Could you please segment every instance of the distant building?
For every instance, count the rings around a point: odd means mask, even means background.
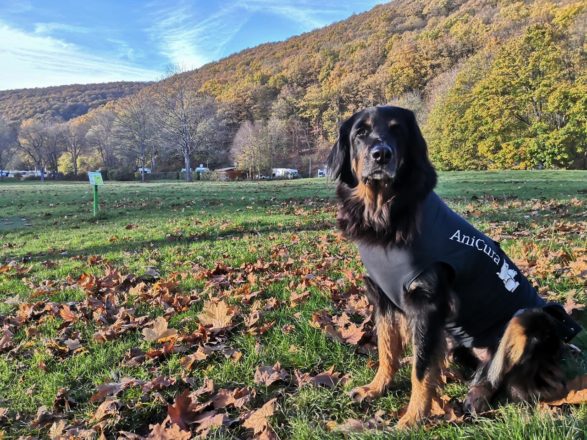
[[[226,167],[224,168],[215,169],[214,172],[218,177],[218,179],[223,181],[236,180],[242,180],[246,178],[246,172],[239,170],[235,167]]]
[[[283,168],[272,168],[272,178],[284,178],[291,179],[300,177],[300,175],[297,169]]]
[[[202,164],[200,164],[195,170],[196,173],[205,173],[210,172],[210,169]]]

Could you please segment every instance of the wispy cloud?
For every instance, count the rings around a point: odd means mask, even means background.
[[[294,23],[301,33],[327,25],[332,22],[334,17],[343,18],[356,10],[363,10],[367,7],[383,2],[383,0],[353,0],[342,2],[335,0],[295,0],[287,2],[280,0],[249,0],[217,1],[215,11],[209,15],[203,15],[193,2],[182,1],[178,4],[155,0],[150,3],[152,25],[146,29],[154,43],[158,45],[161,54],[167,58],[171,64],[178,66],[184,70],[198,67],[228,54],[227,48],[236,46],[233,40],[241,29],[258,13],[271,14]]]
[[[91,29],[85,27],[63,23],[49,22],[43,23],[35,23],[34,30],[34,34],[47,35],[53,34],[57,32],[76,33],[88,33],[92,31]]]
[[[249,15],[240,13],[238,4],[233,4],[220,8],[207,17],[201,17],[197,10],[192,5],[183,3],[180,7],[176,5],[155,9],[151,16],[155,24],[147,29],[152,39],[159,46],[161,54],[168,58],[173,65],[178,66],[182,69],[189,69],[198,67],[220,57],[225,46],[238,32],[247,21]]]
[[[82,48],[57,38],[32,32],[27,32],[4,23],[0,21],[0,63],[3,67],[0,71],[0,89],[57,85],[75,83],[85,83],[127,80],[153,80],[160,76],[159,72],[134,66],[115,59],[90,54]]]

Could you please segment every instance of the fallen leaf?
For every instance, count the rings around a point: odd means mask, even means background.
[[[38,408],[35,418],[30,425],[35,428],[44,426],[48,424],[53,422],[57,417],[52,413],[48,411],[47,407],[43,406]]]
[[[224,426],[229,420],[225,413],[217,413],[214,411],[210,411],[201,414],[196,417],[194,421],[198,426],[196,429],[196,433],[200,434],[203,437],[205,437],[210,429],[216,427]]]
[[[184,430],[178,425],[172,422],[168,427],[168,421],[166,420],[160,424],[154,425],[150,425],[149,427],[151,430],[147,439],[150,440],[189,440],[193,437],[190,431]]]
[[[302,373],[298,370],[294,371],[295,376],[298,386],[301,387],[308,384],[316,386],[324,386],[328,388],[332,388],[340,384],[344,384],[349,379],[346,375],[341,377],[340,373],[334,372],[334,366],[328,370],[313,376],[307,373]]]
[[[212,397],[211,401],[215,409],[223,409],[231,406],[235,408],[241,408],[249,402],[252,396],[251,391],[245,387],[234,389],[220,389],[216,395]]]
[[[559,406],[567,404],[580,404],[587,403],[587,375],[582,375],[575,378],[568,382],[566,389],[567,394],[561,398],[556,400],[544,402],[550,406]]]
[[[197,413],[192,406],[192,401],[189,395],[189,390],[187,389],[180,393],[176,398],[173,404],[168,406],[168,415],[171,421],[183,429],[188,429],[188,425],[194,423]]]
[[[184,368],[188,370],[192,369],[194,363],[202,361],[206,359],[211,352],[212,351],[203,346],[200,346],[195,353],[184,357],[180,360],[180,365]]]
[[[118,407],[119,401],[116,399],[108,399],[98,406],[92,418],[93,421],[98,422],[107,418],[110,418],[118,414]]]
[[[281,368],[280,363],[278,362],[273,366],[258,366],[255,372],[254,377],[254,382],[257,384],[262,384],[266,386],[270,386],[272,384],[277,381],[282,381],[286,380],[289,376],[287,372]]]
[[[232,323],[232,321],[236,314],[236,310],[228,305],[227,303],[221,300],[220,302],[206,301],[202,310],[202,312],[197,316],[201,324],[207,327],[212,331],[219,331],[224,330],[230,327]]]
[[[244,417],[243,427],[253,430],[255,434],[259,434],[269,428],[269,419],[274,413],[277,399],[273,398],[267,402],[259,409],[251,412]]]
[[[142,333],[144,337],[147,341],[165,342],[176,338],[178,332],[174,329],[168,329],[168,324],[167,320],[163,317],[157,317],[153,323],[153,327],[143,329]]]

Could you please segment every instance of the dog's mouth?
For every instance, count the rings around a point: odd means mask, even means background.
[[[395,177],[395,170],[383,169],[378,169],[368,172],[362,176],[363,183],[369,185],[381,184],[386,186],[392,183]]]

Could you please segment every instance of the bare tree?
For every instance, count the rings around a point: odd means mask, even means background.
[[[16,143],[16,130],[11,126],[4,119],[0,118],[0,171],[4,170],[5,166],[8,161],[8,157]],[[2,174],[0,172],[0,179],[2,178]]]
[[[186,172],[186,181],[192,181],[192,158],[200,143],[211,135],[210,129],[214,124],[214,120],[216,116],[216,106],[213,98],[196,92],[186,80],[181,77],[176,77],[171,79],[161,87],[158,88],[156,96],[159,115],[159,127],[161,136],[169,147],[179,152],[183,159]]]
[[[108,168],[112,168],[116,165],[115,146],[115,125],[116,115],[111,109],[102,109],[88,116],[90,126],[86,134],[86,139],[88,146],[95,148],[99,154],[104,167]]]
[[[141,181],[144,182],[145,178],[145,169],[148,159],[150,148],[155,141],[155,127],[153,119],[153,101],[144,94],[140,93],[124,99],[118,108],[114,127],[116,138],[122,148],[122,153],[138,163],[140,167]]]
[[[40,121],[32,119],[28,119],[21,122],[18,135],[17,144],[19,149],[33,164],[36,170],[40,171],[41,181],[44,182],[45,178],[45,169],[47,154],[46,155],[47,137],[47,125]]]
[[[287,145],[287,128],[284,121],[276,118],[272,118],[265,122],[253,122],[248,121],[244,122],[236,133],[231,151],[232,156],[238,168],[247,171],[250,178],[268,171],[275,165],[276,161],[283,159],[285,148]]]
[[[65,139],[64,132],[64,127],[60,124],[53,124],[45,126],[45,156],[47,169],[53,172],[53,177],[56,178],[58,169],[58,163],[60,155],[64,152]]]
[[[66,123],[64,130],[63,130],[65,142],[65,150],[69,153],[71,157],[74,175],[77,176],[78,172],[78,160],[86,146],[86,133],[88,132],[89,126],[84,117],[80,117]]]

